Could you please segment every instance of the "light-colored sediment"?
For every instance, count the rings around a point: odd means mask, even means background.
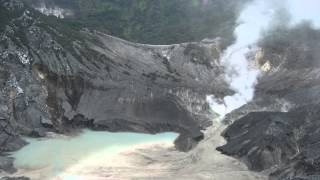
[[[63,173],[49,180],[137,180],[170,180],[174,179],[179,180],[236,180],[264,180],[268,177],[257,173],[249,171],[245,165],[236,159],[226,156],[215,150],[218,146],[222,145],[226,142],[220,135],[224,127],[217,123],[205,132],[206,136],[195,149],[187,153],[181,152],[175,150],[173,144],[169,142],[158,142],[139,145],[110,157],[102,157],[99,152],[81,161],[77,164],[68,168]],[[41,171],[48,171],[48,168],[33,170],[20,170],[18,174],[28,176],[34,179],[42,179],[38,176]]]

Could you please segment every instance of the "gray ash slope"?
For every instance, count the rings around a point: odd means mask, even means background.
[[[215,40],[196,43],[189,43],[165,46],[155,46],[132,43],[97,32],[85,30],[77,31],[60,22],[57,18],[44,16],[25,5],[21,0],[1,0],[1,17],[6,17],[1,23],[0,48],[0,145],[0,151],[1,155],[17,150],[26,144],[20,136],[38,137],[45,136],[46,132],[69,133],[81,128],[89,128],[97,130],[142,132],[153,133],[168,131],[174,131],[181,134],[175,143],[177,148],[184,151],[191,149],[203,136],[202,130],[211,124],[209,108],[206,102],[206,94],[214,94],[219,97],[232,93],[222,76],[223,70],[219,65],[218,61],[221,49],[221,40]],[[0,169],[10,172],[14,171],[12,160],[3,156],[0,165]]]
[[[286,27],[278,28],[267,33],[260,42],[262,49],[260,54],[259,63],[264,66],[266,71],[257,84],[256,89],[255,98],[249,103],[229,114],[226,119],[226,123],[232,123],[222,134],[229,143],[217,149],[224,153],[241,159],[248,165],[250,169],[257,171],[263,171],[270,174],[270,179],[313,179],[320,176],[320,153],[319,114],[320,110],[319,106],[320,80],[320,56],[319,52],[320,46],[320,31],[315,29],[308,23],[303,23],[291,28]]]

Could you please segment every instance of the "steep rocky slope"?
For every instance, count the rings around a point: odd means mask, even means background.
[[[20,136],[42,137],[49,131],[60,133],[71,133],[81,128],[89,128],[97,130],[120,131],[128,131],[152,133],[167,131],[174,131],[181,134],[176,141],[176,147],[183,151],[189,150],[204,137],[202,131],[211,124],[209,108],[205,98],[207,94],[214,94],[218,97],[233,93],[221,76],[223,70],[219,64],[219,57],[223,41],[219,39],[205,41],[197,43],[189,43],[164,46],[155,46],[132,43],[97,32],[84,29],[79,32],[60,22],[54,17],[47,17],[29,8],[21,0],[1,0],[1,17],[8,17],[1,23],[0,48],[0,130],[0,151],[1,155],[17,150],[26,144]],[[0,164],[0,168],[6,171],[13,172],[12,159],[3,156]]]
[[[303,23],[292,28],[286,27],[278,28],[266,34],[260,43],[262,49],[259,55],[259,62],[265,71],[257,84],[255,97],[253,101],[228,115],[225,122],[230,123],[235,122],[226,129],[223,135],[229,143],[217,149],[224,153],[244,160],[251,169],[258,171],[264,171],[270,174],[270,179],[300,178],[310,179],[315,178],[320,175],[319,162],[319,108],[319,77],[320,67],[319,65],[320,31],[314,29],[309,23]]]

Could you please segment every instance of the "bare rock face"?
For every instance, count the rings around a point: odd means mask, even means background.
[[[56,18],[44,16],[37,12],[24,6],[21,1],[12,1],[2,0],[0,5],[1,11],[1,16],[6,16],[10,21],[5,22],[0,35],[0,155],[8,152],[17,150],[26,144],[21,138],[21,135],[32,137],[42,137],[49,131],[61,133],[69,133],[79,128],[90,128],[95,130],[126,131],[153,133],[168,131],[174,131],[181,134],[176,143],[177,148],[183,151],[189,150],[203,138],[202,130],[211,125],[209,108],[206,102],[206,94],[213,94],[221,97],[232,93],[222,76],[223,70],[219,64],[220,48],[221,40],[207,42],[189,43],[164,46],[155,46],[132,43],[97,32],[91,32],[87,30],[77,31],[60,22]]]
[[[320,170],[318,165],[319,163],[319,146],[317,142],[319,142],[319,135],[317,131],[319,115],[319,106],[307,106],[288,112],[253,112],[238,120],[230,126],[229,126],[223,135],[229,143],[217,149],[224,151],[223,152],[228,155],[233,155],[237,157],[244,158],[253,170],[260,171],[272,168],[276,165],[283,165],[279,169],[271,173],[271,178],[273,179],[297,176],[303,177],[310,175],[319,175]]]
[[[320,150],[318,146],[320,138],[318,131],[319,127],[319,84],[320,80],[319,75],[320,69],[319,62],[320,32],[313,29],[309,24],[302,24],[294,28],[278,31],[279,34],[271,32],[261,41],[260,46],[262,47],[263,55],[259,62],[262,67],[267,63],[269,67],[264,74],[259,80],[253,101],[229,114],[226,119],[226,123],[231,124],[222,135],[227,139],[228,143],[218,148],[221,152],[244,160],[251,169],[258,171],[264,171],[270,173],[270,179],[287,179],[294,178],[311,179],[319,176],[319,154]]]
[[[13,163],[14,159],[13,158],[5,157],[0,157],[0,169],[4,170],[4,171],[12,173],[16,171],[13,167]]]
[[[4,177],[0,179],[1,180],[31,180],[29,178],[25,177]]]

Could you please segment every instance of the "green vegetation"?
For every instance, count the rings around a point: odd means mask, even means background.
[[[10,21],[12,18],[16,18],[22,15],[24,9],[18,9],[14,11],[10,11],[8,10],[0,4],[0,31],[1,33],[4,29],[5,31],[6,26],[10,24]]]
[[[0,32],[2,32],[5,28],[5,27],[9,22],[9,18],[8,20],[9,14],[9,13],[5,8],[0,6]]]
[[[154,44],[168,44],[185,42],[190,41],[198,41],[207,38],[213,38],[218,36],[223,37],[230,41],[232,40],[233,29],[239,8],[243,5],[246,0],[237,1],[231,0],[106,0],[47,0],[47,6],[58,6],[62,8],[69,9],[74,12],[74,16],[63,19],[69,24],[76,28],[85,27],[102,31],[112,35],[136,42]],[[26,0],[35,4],[38,0]]]

